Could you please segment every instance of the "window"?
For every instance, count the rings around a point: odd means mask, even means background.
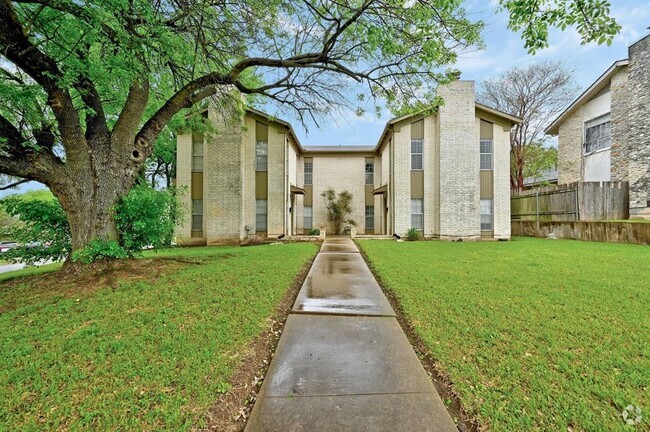
[[[312,185],[313,183],[313,162],[305,162],[304,165],[304,185]]]
[[[489,231],[493,230],[493,199],[480,199],[480,215],[481,231]]]
[[[366,231],[370,231],[374,230],[374,206],[366,206],[365,209],[365,227]]]
[[[411,139],[411,170],[423,170],[423,139]]]
[[[268,165],[267,167],[268,157],[268,141],[256,141],[256,171],[267,171]]]
[[[199,199],[192,199],[192,216],[191,231],[203,231],[203,200]]]
[[[492,158],[493,148],[492,138],[481,138],[480,141],[480,170],[493,170]]]
[[[256,232],[267,232],[267,200],[263,199],[256,199]]]
[[[366,162],[365,165],[365,184],[368,185],[373,185],[374,183],[374,163],[372,162]]]
[[[304,217],[303,226],[304,224],[304,229],[311,229],[313,228],[312,207],[310,206],[305,206],[303,215]]]
[[[192,172],[203,172],[203,161],[204,151],[203,153],[204,147],[203,138],[199,136],[200,137],[194,137],[192,144]]]
[[[423,230],[423,199],[411,199],[411,228],[414,228],[418,230]]]
[[[606,114],[606,115],[596,118],[585,123],[585,152],[586,154],[601,150],[610,148],[611,142],[611,123],[610,114]]]

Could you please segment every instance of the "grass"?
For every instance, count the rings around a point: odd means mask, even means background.
[[[394,293],[415,331],[450,378],[466,409],[491,431],[583,431],[650,430],[650,248],[645,246],[524,238],[517,238],[510,242],[417,242],[363,241],[359,242],[385,286]],[[635,427],[623,425],[621,412],[630,404],[642,408],[643,421]]]
[[[57,285],[57,274],[30,276],[3,282],[0,287],[0,430],[186,430],[201,424],[206,411],[229,386],[228,380],[248,345],[264,328],[276,305],[290,287],[297,273],[316,252],[316,245],[302,243],[277,246],[176,249],[148,255],[146,259],[132,261],[129,268],[107,286],[88,288],[85,282]]]

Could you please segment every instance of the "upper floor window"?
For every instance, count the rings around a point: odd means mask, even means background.
[[[423,170],[423,139],[411,139],[411,170]]]
[[[480,170],[493,170],[493,143],[491,138],[480,138]]]
[[[313,162],[305,162],[304,165],[304,185],[312,185],[313,183]]]
[[[372,162],[366,161],[365,166],[365,184],[368,185],[373,185],[374,183],[374,162]]]
[[[255,167],[256,171],[268,171],[268,141],[257,140],[256,143],[256,165]]]
[[[199,135],[193,137],[192,146],[192,172],[203,172],[204,146],[203,137]]]
[[[605,115],[591,120],[585,123],[585,146],[584,150],[586,154],[601,150],[610,148],[611,144],[611,117],[609,113]]]

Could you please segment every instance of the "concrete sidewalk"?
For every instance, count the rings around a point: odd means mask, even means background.
[[[246,428],[246,432],[339,431],[457,431],[456,427],[396,319],[395,314],[353,242],[347,238],[333,238],[325,241],[305,281],[290,315]]]

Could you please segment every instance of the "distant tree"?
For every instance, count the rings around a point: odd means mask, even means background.
[[[321,195],[325,201],[327,213],[327,220],[331,225],[332,229],[335,234],[341,234],[345,224],[357,226],[355,221],[349,218],[349,216],[352,212],[351,204],[353,196],[350,192],[346,191],[339,192],[338,195],[333,189],[329,189],[321,193]]]
[[[522,122],[512,128],[510,135],[511,157],[511,171],[510,180],[512,190],[522,190],[528,161],[539,156],[539,145],[543,145],[545,141],[544,129],[576,96],[578,89],[574,84],[572,74],[561,62],[545,61],[521,68],[513,68],[495,78],[484,81],[480,86],[477,97],[483,103],[521,118]],[[534,171],[532,165],[530,170]]]
[[[530,143],[526,152],[526,157],[523,174],[524,178],[542,179],[547,174],[557,168],[558,152],[557,147],[547,146],[540,142]],[[511,163],[515,162],[511,158]]]

